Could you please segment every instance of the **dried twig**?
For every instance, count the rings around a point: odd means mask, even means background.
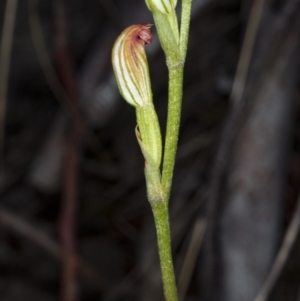
[[[52,62],[50,56],[49,52],[45,44],[42,29],[41,23],[38,15],[37,6],[37,0],[28,0],[29,20],[30,30],[32,39],[37,56],[38,60],[48,84],[52,92],[61,105],[65,110],[67,112],[74,109],[69,107],[66,101],[68,97],[57,75]]]
[[[78,170],[81,151],[80,152],[81,139],[77,130],[73,127],[70,131],[68,139],[67,146],[65,153],[66,158],[65,163],[62,205],[60,215],[60,232],[64,258],[62,284],[62,301],[72,301],[76,300],[77,292],[77,264],[71,254],[75,253],[75,228],[76,222],[77,200],[78,174]]]
[[[9,68],[10,64],[11,52],[13,37],[13,33],[18,0],[6,0],[6,8],[4,18],[4,24],[3,28],[1,45],[0,62],[0,124],[0,168],[1,176],[4,177],[4,149],[5,129],[6,101],[9,76]]]
[[[179,274],[178,288],[179,300],[183,301],[189,284],[194,270],[196,260],[198,256],[205,230],[206,223],[203,219],[198,218],[195,223],[194,227],[190,241],[184,260],[180,275]]]
[[[292,218],[292,220],[287,231],[282,244],[276,257],[274,263],[268,276],[259,293],[253,301],[266,301],[271,292],[275,285],[284,267],[290,253],[297,237],[299,232],[300,224],[300,195],[299,193],[296,209]]]
[[[247,25],[245,36],[243,43],[242,48],[237,67],[237,69],[230,97],[230,99],[234,104],[238,102],[241,98],[243,93],[248,72],[250,63],[252,56],[254,46],[260,22],[262,15],[265,0],[254,0],[252,5],[249,19]]]
[[[0,225],[6,229],[15,233],[33,242],[39,246],[55,258],[62,261],[63,256],[61,247],[53,240],[40,230],[39,230],[17,216],[0,207]],[[97,291],[102,292],[113,285],[106,278],[102,276],[95,270],[82,260],[74,253],[70,255],[74,258],[81,273],[93,286]]]
[[[238,64],[230,99],[232,104],[232,108],[226,122],[220,141],[212,171],[211,180],[209,191],[207,211],[208,220],[207,231],[207,236],[205,246],[207,257],[204,266],[205,273],[207,281],[206,285],[207,289],[206,294],[208,294],[207,298],[211,298],[210,294],[213,292],[215,277],[217,268],[215,262],[216,255],[215,244],[215,235],[216,227],[215,222],[217,213],[217,205],[222,187],[224,174],[226,169],[231,148],[238,126],[239,119],[244,107],[244,101],[240,101],[244,92],[245,85],[253,50],[254,44],[257,36],[258,28],[261,18],[264,4],[264,0],[257,0],[253,2],[250,17],[247,23],[247,29],[242,48]]]
[[[50,254],[56,258],[59,258],[61,255],[61,249],[58,244],[51,240],[47,235],[36,229],[32,226],[11,213],[0,207],[0,222],[1,226],[13,231],[29,240],[33,241],[45,250]]]
[[[81,123],[79,119],[73,119],[68,136],[67,146],[65,154],[66,157],[65,162],[63,194],[60,222],[60,231],[64,257],[62,279],[62,301],[75,301],[77,298],[77,265],[75,259],[69,255],[75,253],[75,237],[74,230],[76,222],[77,195],[78,179],[78,171],[80,156],[81,156],[82,132],[80,128]],[[54,3],[54,14],[56,30],[55,35],[55,41],[57,61],[59,66],[63,85],[68,97],[69,106],[78,109],[79,99],[73,67],[74,67],[71,55],[68,48],[67,41],[66,28],[64,10],[64,5],[62,0],[56,0]]]
[[[101,148],[101,146],[97,138],[90,128],[88,120],[83,115],[80,110],[79,105],[75,106],[72,101],[68,92],[65,87],[61,83],[51,60],[50,54],[47,48],[44,40],[42,28],[40,20],[38,13],[37,6],[38,0],[28,0],[29,20],[30,29],[32,38],[37,56],[39,62],[45,76],[48,84],[52,92],[61,106],[68,115],[68,116],[74,123],[78,123],[78,129],[81,133],[81,134],[86,136],[90,142],[92,150],[97,154]]]

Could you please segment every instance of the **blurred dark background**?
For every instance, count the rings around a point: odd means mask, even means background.
[[[72,301],[163,300],[153,220],[146,196],[142,157],[134,134],[135,120],[134,109],[124,102],[117,91],[110,58],[113,42],[123,29],[133,24],[154,22],[143,0],[52,0],[1,0],[0,5],[0,221],[0,301]],[[170,205],[173,255],[180,300],[227,301],[300,301],[300,242],[298,232],[300,220],[300,89],[299,85],[300,41],[300,0],[194,0],[187,60],[185,70],[183,106],[179,145]],[[167,107],[167,72],[163,55],[153,26],[154,40],[147,48],[155,103],[164,135]]]

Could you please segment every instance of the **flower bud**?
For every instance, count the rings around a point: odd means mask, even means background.
[[[152,35],[150,31],[151,25],[147,25],[135,25],[131,26],[121,33],[114,45],[112,53],[112,63],[120,92],[126,101],[136,108],[137,121],[138,125],[137,133],[137,137],[142,149],[147,164],[150,164],[152,169],[159,169],[162,151],[162,144],[159,124],[152,100],[152,93],[148,65],[144,46],[152,41]]]
[[[151,87],[148,64],[145,51],[145,45],[152,41],[152,35],[150,29],[151,25],[147,24],[148,25],[134,25],[129,27],[121,33],[121,34],[117,39],[114,45],[112,53],[112,62],[118,86],[121,94],[128,103],[136,107],[142,107],[153,101],[152,100],[152,96]]]
[[[151,11],[153,11],[157,10],[164,14],[166,14],[174,12],[177,2],[177,0],[145,0],[146,3],[148,7]]]

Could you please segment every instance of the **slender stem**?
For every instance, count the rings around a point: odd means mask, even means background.
[[[178,301],[174,269],[173,268],[171,249],[170,228],[169,223],[168,206],[166,202],[149,202],[151,204],[155,222],[157,234],[158,246],[159,255],[161,268],[163,284],[165,299],[167,301]]]
[[[180,32],[179,43],[178,47],[174,47],[174,41],[177,45],[178,40],[172,38],[172,34],[176,37],[177,35],[169,31],[173,29],[163,15],[157,12],[153,14],[162,47],[165,51],[169,74],[168,116],[167,121],[166,137],[161,182],[162,196],[162,200],[158,201],[151,201],[151,189],[148,189],[148,195],[154,216],[157,234],[158,246],[165,299],[167,301],[176,301],[178,300],[175,276],[172,260],[171,247],[171,241],[169,221],[168,204],[173,176],[179,131],[183,88],[183,70],[187,47],[190,19],[192,0],[182,0],[182,12]],[[147,187],[151,187],[150,182]],[[148,177],[147,181],[152,178]]]
[[[190,23],[191,13],[192,0],[182,0],[182,13],[181,17],[180,36],[180,51],[183,58],[185,58],[186,55],[188,42],[189,32]]]
[[[183,85],[183,72],[185,57],[186,56],[190,22],[192,0],[182,0],[182,10],[179,45],[180,53],[181,58],[177,61],[174,61],[172,57],[167,57],[167,61],[172,61],[172,63],[168,65],[169,73],[169,91],[168,112],[166,136],[163,165],[162,178],[162,185],[164,200],[168,202],[170,195],[176,155],[179,132]]]
[[[180,120],[181,110],[182,97],[183,79],[183,67],[180,63],[180,65],[176,67],[169,66],[169,92],[168,113],[166,135],[165,147],[164,152],[163,169],[162,176],[162,185],[164,200],[168,203],[169,199],[175,162],[175,158],[177,149],[177,145],[179,133]]]

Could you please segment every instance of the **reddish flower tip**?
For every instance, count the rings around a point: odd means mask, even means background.
[[[153,39],[153,36],[150,30],[150,29],[152,25],[151,24],[141,25],[143,24],[137,26],[140,27],[137,29],[136,34],[137,38],[143,41],[145,45],[151,43]]]

